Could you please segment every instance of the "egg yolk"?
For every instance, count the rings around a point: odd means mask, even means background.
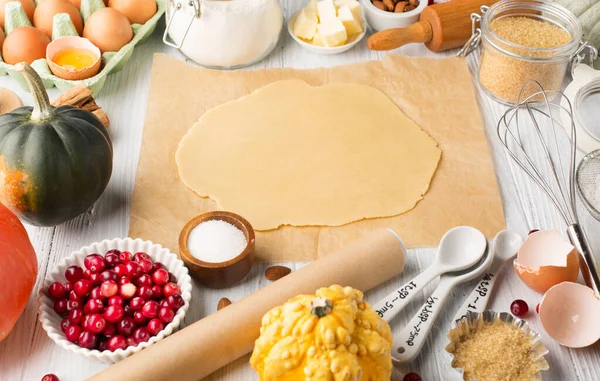
[[[57,64],[62,67],[69,69],[79,70],[87,68],[92,67],[98,58],[93,52],[87,50],[81,49],[65,49],[57,53],[52,60]]]

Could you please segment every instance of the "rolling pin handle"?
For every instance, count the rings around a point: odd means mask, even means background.
[[[368,39],[368,45],[369,49],[379,51],[393,50],[410,43],[425,43],[431,41],[433,34],[433,30],[431,24],[426,21],[420,21],[406,28],[395,28],[377,32]]]

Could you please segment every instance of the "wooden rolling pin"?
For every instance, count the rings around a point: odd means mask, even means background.
[[[193,324],[90,378],[88,381],[137,381],[141,380],[164,381],[198,381],[225,365],[252,351],[255,340],[259,337],[262,317],[267,312],[274,307],[299,294],[313,294],[318,288],[338,284],[366,291],[379,285],[402,272],[404,265],[405,250],[396,234],[389,230],[383,229],[373,232],[343,249],[320,258],[313,263],[292,273],[262,289]]]
[[[481,13],[480,7],[484,5],[490,6],[499,0],[455,0],[449,2],[431,5],[425,8],[420,15],[420,21],[407,28],[397,28],[385,30],[374,34],[368,40],[368,49],[382,51],[395,49],[410,43],[425,43],[428,49],[434,52],[438,52],[455,48],[462,47],[468,40],[472,33],[472,22],[470,17],[471,13]]]

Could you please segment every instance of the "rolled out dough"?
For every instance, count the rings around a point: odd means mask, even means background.
[[[437,142],[415,124],[382,92],[372,87],[354,84],[336,84],[314,87],[300,80],[287,80],[269,84],[242,98],[224,104],[206,112],[182,139],[175,155],[181,180],[197,194],[215,200],[222,209],[237,213],[247,218],[256,230],[273,230],[283,225],[304,226],[337,226],[363,219],[398,215],[413,209],[427,191],[441,157]]]

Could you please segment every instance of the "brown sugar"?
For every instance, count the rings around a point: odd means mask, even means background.
[[[560,89],[569,61],[569,56],[555,60],[556,52],[540,50],[556,48],[566,45],[572,40],[572,36],[565,30],[554,24],[528,17],[511,16],[494,20],[490,25],[493,32],[505,42],[499,44],[505,52],[499,50],[484,41],[484,45],[479,76],[481,85],[494,95],[502,100],[513,103],[517,102],[522,86],[529,80],[536,80],[541,83],[545,90],[556,90]],[[525,97],[539,90],[533,87],[524,93]]]
[[[468,334],[456,347],[452,367],[464,369],[464,380],[469,381],[473,380],[484,381],[531,381],[538,371],[532,351],[532,339],[518,328],[502,322],[484,323],[477,331]]]

